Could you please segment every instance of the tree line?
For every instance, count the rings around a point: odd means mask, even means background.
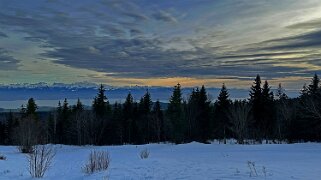
[[[298,98],[289,98],[280,83],[275,93],[273,93],[267,81],[261,82],[261,77],[257,75],[250,90],[248,99],[231,101],[227,87],[223,84],[220,92],[215,102],[209,99],[205,86],[193,89],[186,100],[183,97],[180,84],[174,86],[167,108],[162,109],[160,101],[153,102],[148,89],[138,102],[134,101],[133,97],[129,91],[124,103],[110,103],[106,95],[104,86],[100,85],[98,92],[93,101],[91,109],[86,109],[78,98],[77,104],[70,106],[67,99],[58,103],[58,107],[53,111],[49,112],[46,118],[40,116],[34,99],[30,98],[26,106],[22,106],[19,113],[8,112],[4,121],[0,121],[0,144],[13,145],[22,145],[27,149],[35,144],[44,143],[79,145],[91,144],[96,145],[140,144],[164,142],[183,143],[194,141],[206,143],[215,138],[225,143],[227,139],[234,138],[240,144],[252,142],[259,143],[266,141],[277,143],[282,142],[321,141],[321,90],[319,76],[315,74],[309,85],[304,85]]]

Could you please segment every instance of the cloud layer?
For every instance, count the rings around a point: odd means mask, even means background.
[[[1,70],[13,69],[22,70],[26,64],[45,61],[49,66],[64,66],[74,70],[69,76],[78,76],[80,71],[84,70],[82,75],[94,81],[99,82],[89,71],[111,78],[115,83],[119,79],[195,78],[204,80],[208,79],[209,85],[212,79],[230,79],[248,84],[258,72],[268,80],[286,80],[305,79],[315,72],[321,73],[320,49],[321,41],[321,13],[321,3],[313,0],[294,2],[289,0],[285,0],[281,2],[275,0],[269,1],[219,0],[215,1],[208,0],[196,1],[156,1],[95,0],[91,1],[79,0],[64,1],[58,0],[23,2],[15,0],[4,0],[0,5],[1,10],[0,15],[0,41],[8,42],[0,45],[0,56]],[[12,45],[19,45],[23,42],[34,46],[27,53],[25,48],[17,48]],[[27,72],[34,75],[38,69],[30,67]],[[48,76],[56,77],[57,73],[52,72]]]

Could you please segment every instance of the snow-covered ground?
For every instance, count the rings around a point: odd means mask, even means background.
[[[192,179],[194,180],[205,179],[278,179],[282,180],[291,179],[310,180],[321,179],[321,144],[314,143],[296,144],[270,144],[260,145],[210,144],[191,143],[182,145],[162,144],[153,144],[137,146],[133,145],[117,146],[81,146],[83,147],[55,145],[57,153],[54,159],[52,166],[45,175],[44,179],[66,179],[70,180],[75,179],[140,179]],[[31,179],[27,169],[27,163],[26,156],[18,152],[16,147],[8,146],[0,146],[0,153],[6,156],[8,160],[0,160],[0,179]],[[95,173],[91,175],[87,175],[82,172],[81,168],[85,163],[90,152],[93,150],[106,150],[110,153],[111,161],[110,168],[106,171]],[[139,152],[146,148],[150,151],[150,157],[147,159],[140,159]],[[255,163],[255,169],[258,175],[250,177],[251,171],[248,165],[248,161]]]

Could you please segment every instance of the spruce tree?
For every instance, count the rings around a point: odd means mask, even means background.
[[[280,82],[277,89],[276,96],[277,100],[284,100],[288,99],[288,97],[285,92],[284,88],[282,86]]]
[[[261,122],[259,124],[259,128],[263,136],[266,140],[266,141],[270,138],[272,138],[273,129],[275,128],[275,115],[274,106],[275,106],[273,101],[274,99],[273,93],[270,89],[270,87],[267,81],[265,81],[262,91],[262,109],[261,114],[262,114],[261,118]]]
[[[308,87],[308,94],[311,95],[317,95],[319,92],[319,88],[320,80],[317,74],[314,74],[313,78],[312,79],[311,83]]]
[[[256,140],[260,140],[262,136],[261,130],[260,130],[262,118],[263,118],[262,109],[263,107],[262,96],[261,79],[259,74],[258,74],[255,79],[253,84],[251,88],[250,94],[250,102],[252,109],[251,109],[253,117],[253,118],[252,122],[249,123],[251,135],[252,137],[258,139]]]
[[[71,144],[71,121],[70,117],[71,111],[69,105],[69,104],[66,98],[65,98],[63,102],[62,108],[61,112],[60,117],[62,132],[61,142],[64,144]]]
[[[200,139],[201,129],[198,118],[199,118],[200,109],[199,111],[200,93],[199,88],[195,88],[197,89],[193,89],[189,97],[188,102],[187,104],[184,104],[186,108],[184,113],[186,122],[188,123],[188,140],[191,141],[197,141]]]
[[[232,136],[232,132],[230,131],[231,123],[228,117],[228,116],[227,112],[231,104],[231,100],[229,98],[229,94],[225,84],[223,84],[219,94],[216,102],[215,103],[215,113],[214,111],[215,120],[214,118],[215,121],[212,126],[217,126],[211,128],[216,130],[215,131],[214,133],[216,136],[216,138],[222,138],[224,139],[224,143],[226,143],[226,138],[228,138]]]
[[[154,105],[152,113],[153,115],[153,124],[152,122],[153,130],[153,134],[154,134],[153,138],[153,142],[161,142],[165,140],[164,125],[164,120],[163,113],[161,109],[161,105],[159,100],[157,100]]]
[[[200,90],[199,95],[199,100],[198,104],[199,110],[198,121],[200,129],[200,133],[199,140],[205,144],[210,137],[210,102],[208,99],[207,93],[204,85],[203,85]]]
[[[36,114],[36,111],[38,107],[37,106],[34,99],[32,98],[31,97],[28,101],[26,108],[26,114],[29,115],[33,115],[35,118]]]
[[[73,111],[76,112],[80,112],[84,110],[84,106],[78,97],[76,104],[76,105],[73,106]]]
[[[172,125],[171,132],[172,138],[175,143],[180,143],[184,142],[184,133],[185,127],[184,129],[183,113],[182,98],[181,87],[179,83],[175,86],[174,85],[173,93],[169,101],[169,104],[167,110],[167,115]]]
[[[109,136],[105,138],[108,138],[109,144],[123,144],[124,142],[123,130],[122,121],[123,117],[121,104],[116,102],[114,105],[112,113],[112,121],[108,128],[109,132]]]
[[[258,74],[255,79],[250,91],[250,101],[252,101],[254,103],[259,102],[262,94],[261,81],[260,75]]]
[[[124,142],[129,143],[133,142],[132,141],[131,137],[132,133],[131,131],[132,129],[132,122],[134,118],[133,116],[134,108],[134,101],[132,96],[130,92],[129,92],[127,96],[124,104],[123,105],[123,116],[124,116],[122,124],[123,128],[124,140]]]
[[[273,92],[272,92],[270,87],[267,80],[266,82],[265,80],[262,90],[262,100],[265,101],[273,101]]]
[[[109,102],[105,94],[105,90],[106,91],[103,85],[101,84],[98,90],[98,94],[97,95],[94,99],[93,106],[93,110],[95,113],[97,117],[102,118],[108,114],[110,110],[109,103]]]
[[[151,112],[152,102],[150,94],[148,90],[146,90],[146,92],[142,98],[141,99],[139,105],[139,109],[140,119],[138,123],[138,125],[141,131],[140,135],[140,143],[147,143],[150,141],[151,137],[150,137],[152,133],[151,132]]]

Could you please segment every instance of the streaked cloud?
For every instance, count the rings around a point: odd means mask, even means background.
[[[19,61],[11,56],[10,56],[6,50],[0,48],[0,70],[3,71],[13,70],[17,70],[18,65]]]
[[[101,82],[105,78],[111,83],[116,85],[133,84],[153,85],[158,83],[164,85],[171,85],[175,81],[189,81],[188,85],[202,83],[214,86],[220,85],[223,81],[233,83],[229,86],[234,86],[242,84],[247,86],[258,73],[270,81],[287,80],[294,82],[296,78],[300,83],[308,79],[316,72],[321,74],[320,52],[321,34],[321,2],[313,0],[301,1],[282,0],[260,1],[231,0],[171,1],[161,1],[135,0],[131,1],[119,0],[104,0],[80,1],[72,0],[68,1],[56,0],[44,1],[36,0],[28,3],[15,0],[4,0],[0,5],[0,40],[2,49],[10,49],[10,53],[0,53],[1,62],[10,62],[11,69],[16,68],[19,73],[24,72],[24,78],[16,81],[29,81],[38,73],[39,65],[48,66],[43,69],[53,69],[43,76],[43,81],[54,81],[61,80],[58,69],[53,67],[68,68],[70,72],[66,81],[71,82],[79,81],[80,77],[96,82]]]
[[[8,37],[6,34],[0,31],[0,38],[4,38]]]

